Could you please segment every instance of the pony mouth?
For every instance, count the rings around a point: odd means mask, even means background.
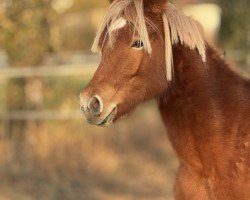
[[[106,113],[106,116],[99,120],[87,119],[86,119],[88,123],[93,124],[91,125],[96,125],[101,127],[105,127],[109,125],[114,121],[117,111],[117,107],[116,106],[112,108],[110,112],[109,111],[107,115]]]

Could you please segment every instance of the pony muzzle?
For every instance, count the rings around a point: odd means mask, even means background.
[[[82,98],[80,95],[80,109],[86,121],[91,124],[99,126],[106,126],[113,122],[117,112],[117,108],[116,105],[112,104],[108,106],[107,107],[105,110],[104,105],[102,98],[98,95],[95,95],[89,98]]]

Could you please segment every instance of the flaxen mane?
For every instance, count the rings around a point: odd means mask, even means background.
[[[137,39],[143,42],[145,51],[150,55],[152,51],[148,33],[147,26],[148,25],[155,29],[153,23],[148,19],[144,16],[143,0],[120,0],[118,1],[114,1],[110,6],[102,21],[93,44],[92,49],[93,52],[99,52],[102,47],[103,46],[99,46],[100,42],[100,39],[103,34],[105,35],[104,39],[101,44],[103,44],[108,35],[110,45],[112,46],[116,41],[114,27],[117,27],[118,23],[122,23],[121,19],[124,19],[134,26],[134,30],[137,34]],[[199,23],[191,18],[186,16],[176,9],[172,4],[168,3],[166,7],[166,11],[163,17],[164,26],[165,34],[165,40],[166,68],[166,72],[167,80],[172,80],[173,70],[173,60],[172,45],[179,43],[187,46],[191,49],[197,49],[201,57],[204,62],[206,61],[205,46],[205,42],[202,29]],[[136,39],[134,37],[131,42]]]

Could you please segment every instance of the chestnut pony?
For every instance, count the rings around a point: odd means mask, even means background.
[[[105,16],[98,32],[92,49],[96,51],[100,49],[102,56],[100,64],[92,79],[80,96],[81,109],[86,120],[92,124],[105,126],[131,111],[139,104],[150,99],[156,99],[163,121],[166,126],[168,135],[173,147],[179,157],[180,165],[176,180],[174,195],[177,200],[250,200],[250,81],[232,70],[217,51],[204,39],[201,26],[195,21],[183,14],[165,0],[113,0]]]

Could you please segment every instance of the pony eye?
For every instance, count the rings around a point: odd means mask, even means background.
[[[136,40],[132,45],[133,48],[142,48],[143,46],[143,42],[139,40]]]

